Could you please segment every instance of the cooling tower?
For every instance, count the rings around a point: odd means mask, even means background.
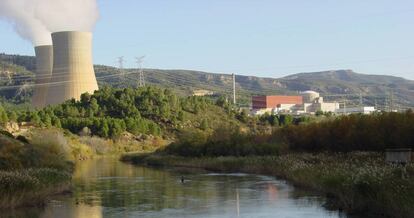
[[[81,94],[88,92],[91,94],[98,89],[97,83],[93,66],[92,55],[92,34],[89,32],[82,32],[68,31],[66,32],[60,32],[52,33],[53,49],[54,56],[51,83],[49,87],[46,102],[47,105],[51,105],[58,104],[73,98],[79,101]]]
[[[32,101],[32,105],[37,108],[43,108],[46,104],[46,100],[48,87],[47,86],[51,78],[52,73],[53,59],[53,47],[50,45],[45,45],[43,46],[39,46],[35,47],[36,61],[36,71],[34,91]]]

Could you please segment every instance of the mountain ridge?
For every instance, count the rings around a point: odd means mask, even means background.
[[[250,76],[244,75],[236,75],[236,87],[239,102],[245,105],[249,104],[251,95],[280,94],[296,94],[301,91],[312,90],[320,92],[328,101],[346,101],[350,104],[358,105],[363,96],[362,102],[367,105],[377,105],[383,109],[394,104],[396,107],[407,108],[414,107],[414,81],[400,77],[388,75],[362,74],[348,69],[342,70],[334,70],[326,71],[297,73],[279,78]],[[176,69],[172,70],[158,69],[144,69],[146,83],[171,89],[182,95],[191,95],[194,90],[201,89],[209,90],[221,95],[231,96],[232,92],[232,78],[230,74],[204,72],[206,71]],[[138,69],[133,68],[120,70],[111,66],[99,65],[95,65],[95,71],[100,85],[108,85],[118,87],[135,87],[138,85],[139,77]],[[24,56],[0,54],[0,63],[7,64],[7,66],[13,65],[24,67],[26,71],[33,71],[34,57],[30,56]],[[33,77],[27,79],[27,83],[33,83]]]

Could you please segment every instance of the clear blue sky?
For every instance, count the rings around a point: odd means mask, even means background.
[[[345,0],[341,1],[323,0],[293,0],[289,1],[275,0],[138,0],[98,0],[100,8],[101,17],[95,29],[94,54],[95,63],[115,66],[117,56],[124,56],[128,67],[134,66],[134,57],[146,55],[144,66],[153,68],[170,69],[190,69],[221,73],[232,73],[271,77],[279,77],[294,73],[341,69],[352,69],[357,72],[371,74],[387,74],[414,79],[414,0]],[[26,54],[33,54],[31,44],[19,38],[8,24],[1,22],[0,27],[0,52]]]

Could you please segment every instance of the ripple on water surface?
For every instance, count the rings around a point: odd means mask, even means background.
[[[114,159],[97,159],[83,162],[75,171],[73,182],[74,186],[73,194],[64,196],[57,196],[47,204],[45,208],[39,208],[14,211],[8,217],[39,217],[45,218],[54,217],[64,218],[69,217],[89,218],[112,217],[208,217],[216,218],[227,217],[275,217],[298,218],[304,217],[308,218],[333,217],[345,217],[337,211],[329,211],[322,207],[324,199],[318,196],[297,190],[285,182],[272,177],[239,173],[226,174],[198,172],[181,172],[169,169],[157,169],[134,166],[122,163]],[[180,182],[183,175],[184,183]]]

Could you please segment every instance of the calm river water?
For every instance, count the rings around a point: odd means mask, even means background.
[[[304,217],[308,218],[317,217],[344,217],[344,215],[336,211],[329,211],[322,207],[324,199],[314,195],[295,189],[284,181],[277,180],[273,177],[245,174],[219,174],[196,171],[192,172],[174,169],[157,169],[135,166],[123,163],[113,158],[103,158],[82,162],[77,168],[73,179],[74,189],[72,195],[57,196],[49,202],[45,208],[22,209],[12,212],[2,213],[8,217],[41,217],[47,218],[51,217],[66,218],[135,217],[235,217],[279,217],[294,218]],[[185,177],[185,182],[181,183],[181,176]]]

